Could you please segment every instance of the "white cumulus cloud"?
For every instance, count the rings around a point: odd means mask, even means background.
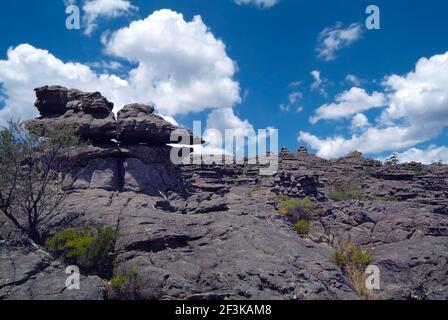
[[[398,160],[403,163],[416,162],[426,164],[430,164],[435,162],[439,162],[439,161],[443,163],[448,164],[448,147],[441,147],[431,146],[425,149],[412,148],[401,153],[396,153]]]
[[[234,62],[226,55],[224,42],[215,38],[198,16],[190,22],[185,21],[182,15],[168,9],[155,12],[146,19],[137,21],[113,34],[106,42],[107,51],[115,56],[134,62],[137,66],[122,77],[113,74],[114,69],[107,69],[100,74],[85,64],[63,61],[46,50],[42,50],[27,44],[22,44],[8,50],[6,60],[0,60],[0,84],[5,106],[0,111],[0,118],[3,122],[12,118],[25,120],[37,115],[37,110],[33,107],[34,95],[33,88],[48,84],[56,84],[88,91],[100,91],[110,100],[114,102],[116,111],[126,104],[132,102],[155,103],[158,112],[166,116],[202,111],[208,108],[231,108],[240,101],[239,84],[233,79],[236,69]]]
[[[37,115],[38,111],[33,105],[35,98],[33,88],[48,84],[57,84],[69,87],[75,87],[83,90],[94,91],[99,90],[111,100],[119,104],[125,102],[129,102],[129,97],[126,93],[129,87],[129,83],[125,80],[113,75],[105,74],[97,74],[91,70],[88,66],[78,63],[65,63],[47,51],[39,49],[27,44],[23,44],[8,50],[6,60],[0,60],[0,83],[2,84],[5,96],[5,107],[0,110],[0,121],[4,122],[11,119],[20,120],[26,120]]]
[[[316,136],[306,132],[300,132],[299,136],[299,140],[308,143],[313,149],[317,150],[317,155],[323,158],[331,159],[343,156],[353,151],[359,151],[365,153],[376,153],[388,150],[398,150],[408,148],[424,141],[425,139],[413,134],[408,127],[399,127],[377,128],[370,127],[361,134],[353,134],[351,138],[347,139],[342,136],[337,136],[321,139]]]
[[[97,26],[97,20],[101,18],[116,18],[120,16],[126,15],[134,11],[138,11],[138,8],[132,5],[130,1],[124,0],[85,0],[83,5],[85,30],[84,31],[85,34],[90,35],[94,31]]]
[[[351,127],[352,131],[361,130],[369,126],[370,125],[369,122],[368,118],[363,114],[361,113],[357,113],[352,119],[351,123]]]
[[[398,151],[413,147],[418,144],[439,136],[448,125],[448,53],[435,55],[430,58],[423,58],[418,61],[414,70],[405,75],[393,75],[386,77],[384,83],[384,100],[388,103],[382,112],[378,122],[359,133],[355,133],[349,138],[338,136],[328,137],[323,139],[306,132],[300,132],[299,140],[306,142],[317,150],[318,155],[327,158],[333,158],[344,155],[355,150],[367,153],[376,153],[388,151]],[[345,115],[346,108],[340,108],[341,100],[330,108],[323,109],[327,115],[330,109],[331,117]],[[361,91],[357,91],[360,96],[364,96]],[[364,108],[354,108],[359,112]],[[322,110],[316,114],[321,117]],[[381,97],[378,93],[378,102]]]
[[[206,141],[206,144],[202,146],[195,146],[195,153],[210,154],[233,154],[233,150],[231,146],[225,145],[225,138],[226,130],[232,130],[232,134],[236,137],[241,138],[255,136],[255,131],[253,125],[247,120],[242,120],[237,116],[232,108],[214,109],[208,116],[206,124],[206,129],[202,138]],[[244,152],[244,145],[240,145],[237,152]]]
[[[106,41],[106,51],[110,54],[138,64],[136,68],[129,73],[129,80],[137,92],[142,93],[144,97],[149,95],[156,104],[162,113],[170,115],[199,111],[209,108],[228,108],[241,101],[239,84],[232,79],[236,71],[235,63],[227,56],[224,43],[220,40],[216,39],[199,16],[195,16],[191,22],[186,22],[181,14],[168,10],[161,10],[155,12],[145,19],[132,22],[128,27],[119,30],[111,35]]]
[[[369,110],[371,108],[384,106],[385,98],[383,93],[374,92],[370,95],[363,89],[354,87],[349,90],[344,92],[336,97],[336,103],[326,104],[321,106],[315,111],[315,115],[309,121],[314,124],[323,119],[333,119],[346,118],[363,111]]]
[[[342,23],[338,22],[334,27],[328,27],[323,30],[319,35],[318,40],[318,45],[317,50],[320,57],[327,61],[334,60],[336,57],[336,53],[343,48],[347,47],[355,42],[361,38],[362,34],[362,27],[359,23],[354,23],[345,28]]]

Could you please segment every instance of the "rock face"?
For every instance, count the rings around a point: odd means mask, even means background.
[[[66,227],[81,228],[87,224],[94,226],[110,226],[117,229],[115,270],[134,268],[138,271],[142,299],[362,299],[351,280],[330,258],[335,247],[350,240],[374,255],[373,263],[380,268],[381,288],[371,295],[375,299],[448,299],[448,167],[439,165],[424,166],[414,164],[389,166],[355,153],[334,161],[320,159],[301,147],[297,154],[283,148],[279,155],[279,172],[273,177],[259,176],[259,166],[250,164],[217,165],[212,163],[199,165],[175,165],[170,160],[171,148],[167,146],[171,132],[178,129],[154,114],[154,108],[139,104],[126,105],[118,114],[117,121],[111,111],[113,105],[98,93],[87,93],[53,86],[36,89],[36,106],[41,113],[41,118],[30,121],[29,125],[43,129],[57,121],[73,125],[80,136],[94,142],[85,149],[73,153],[79,163],[64,187],[70,193],[62,210],[43,226],[52,235]],[[65,265],[50,255],[44,248],[23,239],[8,220],[0,215],[0,299],[111,299],[107,287],[108,280],[86,274],[81,276],[81,290],[65,290]],[[299,236],[287,218],[276,211],[279,195],[313,199],[319,208],[312,218],[308,237]],[[363,195],[361,200],[333,201],[332,193],[338,183],[347,183],[357,188]],[[192,142],[202,142],[188,133]]]

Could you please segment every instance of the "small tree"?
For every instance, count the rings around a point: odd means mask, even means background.
[[[397,154],[395,153],[393,153],[390,157],[385,160],[385,164],[388,166],[397,166],[399,164],[399,160]]]
[[[70,152],[74,146],[80,146],[80,141],[75,135],[73,129],[65,126],[46,127],[44,132],[35,132],[26,129],[24,123],[10,122],[7,127],[0,130],[0,211],[7,218],[19,229],[37,243],[43,243],[39,227],[43,222],[51,219],[60,207],[68,194],[61,188],[68,173],[72,171],[74,164]]]

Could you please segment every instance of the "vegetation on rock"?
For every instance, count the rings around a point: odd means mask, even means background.
[[[310,230],[310,221],[306,220],[301,220],[294,224],[294,229],[298,234],[303,235],[308,235]]]
[[[313,220],[314,216],[320,212],[320,209],[317,203],[312,199],[307,197],[303,198],[293,198],[282,196],[279,199],[278,210],[280,214],[286,215],[289,221],[293,222],[293,227],[296,232],[301,235],[304,236],[308,234],[310,230],[310,221]]]
[[[74,164],[70,156],[70,152],[73,147],[82,145],[70,127],[62,126],[50,126],[43,132],[28,131],[23,123],[10,122],[8,126],[0,130],[0,212],[20,230],[38,244],[42,244],[46,231],[40,229],[41,225],[52,218],[60,210],[67,193],[63,188],[63,184],[67,175],[71,172]]]
[[[111,276],[115,257],[114,253],[114,249],[117,233],[113,228],[109,227],[103,228],[99,228],[95,230],[88,226],[79,231],[71,228],[60,231],[47,241],[47,248],[56,255],[61,257],[68,263],[78,265],[85,273],[94,274],[107,278]]]
[[[372,252],[363,250],[357,246],[351,240],[347,244],[337,249],[332,253],[331,260],[337,265],[341,268],[344,273],[351,281],[354,288],[361,296],[368,297],[369,293],[365,285],[366,276],[365,271],[366,267],[372,262],[374,257]]]
[[[332,191],[328,194],[329,198],[335,201],[357,200],[363,200],[364,198],[363,194],[362,193],[357,186],[350,184],[346,182],[340,182],[336,184],[335,184]]]
[[[141,298],[141,290],[140,285],[141,279],[139,275],[138,269],[134,266],[131,267],[120,272],[115,271],[115,276],[111,279],[110,284],[110,295],[112,299],[121,300],[121,299],[132,300],[137,300]]]

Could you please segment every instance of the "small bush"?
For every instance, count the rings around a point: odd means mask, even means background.
[[[64,257],[71,258],[75,257],[85,252],[93,240],[93,237],[87,234],[79,234],[74,228],[69,228],[61,231],[52,237],[47,243],[47,248],[54,253],[58,255],[63,255]]]
[[[128,277],[124,275],[118,275],[111,279],[111,288],[114,290],[121,290],[128,280]]]
[[[284,196],[280,198],[278,208],[279,206],[279,213],[286,215],[290,218],[296,222],[296,221],[304,219],[309,220],[313,217],[312,216],[313,212],[318,211],[318,206],[315,201],[307,197],[303,198],[292,198]]]
[[[373,259],[373,255],[371,252],[362,250],[358,247],[350,240],[346,245],[341,248],[334,251],[332,257],[332,261],[336,264],[343,269],[349,265],[353,265],[357,267],[363,269],[371,263]]]
[[[86,252],[86,256],[89,268],[94,270],[98,270],[99,274],[107,275],[111,270],[115,259],[115,255],[113,253],[115,245],[117,234],[116,230],[115,230],[110,227],[105,228],[99,228],[91,244]]]
[[[279,198],[278,211],[281,214],[286,215],[289,221],[294,224],[294,229],[298,234],[303,235],[308,235],[310,230],[310,222],[313,218],[314,215],[320,211],[318,205],[314,200],[307,197],[303,198],[291,198],[286,196],[282,196]]]
[[[310,230],[310,222],[307,220],[301,220],[294,224],[294,229],[298,234],[303,235],[308,235]]]
[[[343,182],[336,184],[333,191],[329,193],[328,197],[333,200],[336,201],[357,200],[363,200],[363,195],[361,191],[356,186]]]
[[[112,299],[119,300],[137,300],[141,298],[140,287],[141,278],[140,277],[137,269],[134,265],[132,267],[121,272],[116,272],[116,275],[112,279],[110,283],[110,295]]]
[[[47,248],[56,255],[61,257],[68,263],[78,265],[84,271],[90,274],[96,274],[105,277],[110,277],[113,264],[115,257],[113,253],[116,239],[116,232],[112,227],[102,228],[95,230],[89,227],[85,227],[80,232],[72,228],[62,230],[47,241]]]
[[[343,270],[345,269],[347,264],[348,260],[347,256],[345,255],[343,251],[339,250],[335,250],[332,254],[331,260]]]
[[[361,296],[369,297],[369,293],[365,286],[366,275],[365,274],[365,269],[373,260],[373,253],[369,251],[363,251],[352,242],[350,241],[344,246],[340,248],[335,250],[332,254],[331,259],[334,263],[340,267],[344,273],[351,281],[354,287]]]

